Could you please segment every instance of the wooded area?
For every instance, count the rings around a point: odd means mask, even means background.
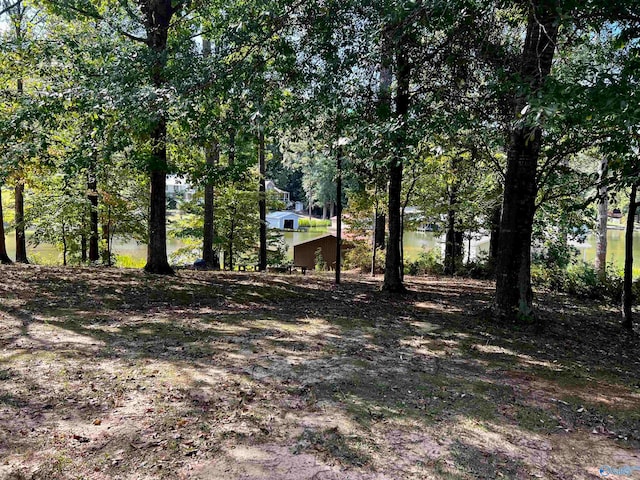
[[[585,373],[601,353],[592,353],[584,364],[563,363],[558,371],[579,371],[585,382],[610,381],[630,411],[640,406],[638,387],[629,380],[638,370],[638,340],[633,315],[640,284],[633,256],[640,180],[640,10],[637,0],[303,0],[0,0],[0,284],[6,297],[0,304],[3,349],[0,380],[8,382],[33,364],[12,367],[11,355],[37,347],[28,330],[45,321],[64,331],[65,346],[76,334],[108,358],[125,343],[128,356],[139,342],[157,367],[163,361],[138,324],[150,321],[150,337],[167,334],[146,316],[167,314],[147,285],[169,294],[167,309],[185,308],[165,347],[188,349],[190,321],[198,323],[193,335],[207,330],[197,315],[222,314],[222,303],[209,304],[204,291],[226,298],[225,309],[252,311],[254,326],[228,325],[214,335],[241,337],[240,356],[267,348],[253,340],[247,329],[267,329],[258,317],[271,315],[282,324],[264,335],[287,336],[293,347],[280,360],[306,365],[316,353],[310,339],[286,329],[288,320],[310,335],[336,334],[343,356],[372,363],[376,350],[428,356],[425,382],[439,382],[441,360],[454,378],[458,368],[448,355],[460,355],[469,371],[459,377],[452,409],[468,421],[484,421],[482,413],[459,407],[463,393],[505,406],[499,413],[520,428],[527,422],[494,388],[504,364],[491,354],[515,357],[532,387],[552,360],[562,360],[561,335],[574,336],[582,319],[593,328],[585,345],[603,331],[624,343],[626,351],[608,363],[615,380]],[[316,267],[335,271],[298,277],[269,274],[269,268],[294,267],[284,251],[282,230],[268,228],[268,212],[297,209],[301,228],[335,228],[336,258],[325,258],[316,250]],[[312,381],[303,408],[308,414],[320,396],[329,396],[368,425],[396,416],[398,405],[350,384],[329,394]],[[524,457],[514,464],[500,456],[462,473],[446,470],[452,465],[406,466],[406,473],[382,471],[397,478],[461,478],[519,477],[539,460]],[[557,423],[560,429],[608,428],[607,423],[577,420],[562,409],[600,401],[584,387],[579,405],[559,394],[553,421],[543,399],[535,421]],[[115,242],[131,240],[147,246],[144,272],[115,270],[128,264],[112,250]],[[334,430],[324,429],[323,438],[298,438],[331,452],[336,442],[353,456],[338,463],[359,468],[367,464]],[[443,246],[408,257],[404,235],[419,230],[433,232]],[[625,452],[638,445],[637,416],[615,413]],[[423,307],[448,337],[426,348],[420,341]],[[614,265],[607,256],[607,231],[624,230],[624,259]],[[322,327],[305,325],[306,310],[298,295],[331,311]],[[40,267],[35,247],[52,244],[60,253],[60,267]],[[0,401],[5,416],[31,406],[4,389]],[[540,478],[589,478],[584,465],[579,472],[543,470]],[[376,344],[353,352],[348,343],[370,333]],[[594,262],[577,254],[592,234],[596,252]],[[184,367],[196,378],[198,356],[189,350]],[[495,351],[464,339],[487,333]],[[468,377],[474,368],[493,368],[491,380]],[[448,444],[447,456],[457,461],[470,452]],[[367,448],[393,449],[393,445],[367,437]],[[81,292],[78,296],[56,286],[63,277]],[[238,385],[230,388],[247,404],[254,398]],[[46,303],[25,299],[29,288],[41,292]],[[271,385],[277,398],[294,403],[285,389]],[[69,302],[72,319],[64,319],[59,294]],[[362,296],[365,307],[347,303],[347,293]],[[167,246],[171,239],[180,239],[182,247],[170,256]],[[272,427],[261,420],[256,435],[271,435]],[[257,380],[287,383],[283,372]],[[385,380],[393,378],[391,370],[370,364]],[[441,398],[432,390],[417,410],[430,411],[428,397]],[[307,389],[303,374],[295,372],[296,388]],[[295,305],[294,318],[288,317],[283,298]],[[472,242],[486,242],[489,251],[473,250]],[[540,345],[536,353],[523,347],[528,340]],[[134,471],[114,464],[112,475]],[[383,324],[395,315],[389,338]],[[446,407],[429,416],[444,421]],[[421,381],[401,385],[415,393]],[[201,346],[208,356],[223,351]],[[79,305],[96,316],[85,319]],[[595,310],[604,316],[600,325],[594,320]],[[307,318],[323,315],[319,306]],[[52,291],[40,289],[39,276]],[[356,325],[342,325],[351,314]],[[463,327],[465,314],[474,320]]]
[[[267,266],[265,175],[279,174],[306,204],[337,204],[337,212],[363,217],[385,214],[388,227],[383,290],[403,292],[404,258],[401,250],[406,206],[415,204],[432,224],[446,232],[445,267],[454,274],[462,260],[462,237],[490,231],[492,252],[487,264],[497,277],[494,311],[500,317],[534,318],[530,262],[560,256],[561,269],[572,261],[570,243],[594,226],[595,205],[612,195],[619,204],[637,182],[638,94],[638,16],[634,2],[492,2],[488,1],[412,2],[239,2],[227,4],[160,1],[121,3],[4,1],[2,11],[2,105],[0,131],[3,146],[1,183],[13,191],[10,228],[15,231],[15,262],[28,262],[27,229],[32,243],[47,242],[62,246],[64,263],[112,261],[109,246],[115,235],[148,244],[146,271],[159,274],[173,273],[167,257],[166,174],[178,174],[197,188],[198,199],[179,208],[194,215],[169,233],[203,241],[199,256],[211,268],[218,268],[220,252],[226,251],[227,267],[238,263],[237,257],[257,251],[260,270]],[[235,209],[242,196],[244,204],[229,231],[220,212]],[[631,326],[630,294],[626,293],[625,324]],[[240,224],[250,224],[237,246],[233,244]],[[10,262],[0,234],[0,258]],[[605,282],[606,264],[600,261],[597,273]],[[632,220],[637,202],[631,200],[627,213]],[[626,275],[625,292],[631,288],[632,272]]]

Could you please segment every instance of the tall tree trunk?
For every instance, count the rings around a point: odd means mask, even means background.
[[[2,186],[0,184],[0,264],[11,264],[12,262],[7,253],[6,244],[5,232],[4,227],[4,220],[2,202],[1,190]]]
[[[64,220],[62,223],[62,232],[63,256],[63,266],[67,266],[67,253],[68,247],[67,247],[66,226]]]
[[[337,199],[336,206],[336,223],[337,227],[336,236],[336,248],[335,271],[335,284],[341,284],[341,266],[342,244],[342,147],[338,146],[337,150],[336,165],[336,170],[337,174],[336,181],[336,195]]]
[[[236,212],[234,210],[230,225],[230,233],[228,241],[228,259],[227,263],[229,271],[232,271],[234,266],[233,261],[233,241],[235,233],[235,220],[234,220]]]
[[[599,278],[604,280],[606,276],[607,235],[608,209],[608,189],[606,183],[607,162],[607,157],[603,156],[600,163],[599,172],[598,201],[598,210],[596,236],[596,244],[595,269]]]
[[[99,201],[97,187],[97,159],[95,155],[90,164],[87,185],[87,193],[90,204],[90,211],[89,215],[90,219],[89,232],[89,253],[88,257],[90,262],[98,262],[100,257],[99,250],[99,208],[98,203]]]
[[[25,222],[24,213],[24,185],[22,176],[20,174],[16,180],[15,189],[15,224],[16,246],[16,262],[21,263],[29,263],[28,261],[26,247]]]
[[[87,241],[87,237],[85,233],[81,233],[81,260],[82,264],[86,264],[87,260],[87,250],[88,246]],[[82,223],[84,224],[82,226],[83,230],[86,228],[86,219],[83,219]]]
[[[162,110],[158,108],[159,112],[151,113],[154,126],[151,132],[151,158],[149,162],[150,178],[150,198],[149,243],[147,253],[147,262],[144,268],[147,272],[157,274],[173,274],[173,270],[168,263],[166,240],[166,176],[168,168],[166,143],[167,139],[167,120]],[[151,80],[155,88],[159,90],[165,88],[166,84],[165,74],[168,32],[174,11],[171,0],[141,0],[141,9],[144,14],[148,45],[153,56],[151,70]]]
[[[207,176],[204,187],[204,208],[203,231],[203,260],[207,269],[219,270],[220,266],[219,249],[214,249],[215,233],[215,188],[213,176],[218,166],[220,157],[220,147],[217,137],[207,141],[205,148],[205,161],[207,169]],[[210,57],[212,53],[212,47],[211,42],[208,38],[203,38],[203,57]]]
[[[406,119],[409,109],[409,100],[410,66],[404,38],[400,38],[396,51],[396,61],[397,89],[395,99],[395,113],[401,123],[401,127],[396,134],[393,156],[389,166],[388,208],[389,222],[389,239],[386,254],[385,273],[383,287],[384,291],[399,293],[406,291],[402,279],[402,262],[400,246],[401,238],[401,204],[403,165],[403,154],[405,139],[403,135],[406,127]]]
[[[266,271],[267,265],[267,233],[266,210],[266,200],[265,177],[266,173],[265,154],[265,141],[264,132],[261,126],[258,138],[259,175],[259,215],[260,219],[259,244],[259,271]]]
[[[111,206],[107,206],[107,212],[106,221],[103,221],[102,226],[102,237],[105,242],[105,249],[102,253],[103,259],[103,264],[108,266],[112,266],[111,253],[111,245],[110,241],[111,237]]]
[[[458,190],[459,186],[457,178],[460,160],[459,157],[453,157],[451,164],[451,171],[454,177],[448,188],[448,198],[447,229],[445,237],[445,245],[444,274],[453,275],[457,270],[462,254],[462,232],[457,231],[456,218],[456,211],[458,200]]]
[[[633,328],[633,314],[632,310],[633,298],[633,239],[635,220],[635,216],[638,205],[636,200],[638,183],[634,183],[631,188],[629,208],[626,225],[625,240],[625,257],[622,302],[622,314],[623,320],[622,324],[624,328],[631,331]]]
[[[490,222],[490,230],[489,253],[489,263],[495,267],[497,261],[499,241],[500,231],[500,223],[501,219],[502,207],[501,203],[496,204],[491,213]]]
[[[204,190],[204,204],[203,249],[203,258],[206,268],[215,270],[219,270],[220,266],[220,262],[218,250],[214,250],[215,230],[215,190],[213,178],[211,176],[217,167],[220,153],[219,144],[215,140],[205,148],[205,159],[207,167],[207,173],[208,177],[205,183]]]
[[[376,273],[375,268],[376,270],[376,264],[377,250],[378,246],[376,240],[377,240],[376,235],[378,228],[377,224],[378,214],[378,203],[376,199],[375,203],[375,207],[373,221],[372,244],[372,248],[371,271],[371,276],[375,277]]]
[[[27,258],[25,229],[24,220],[24,178],[21,166],[22,160],[18,158],[18,166],[15,184],[15,225],[16,247],[16,262],[21,263],[29,263]],[[16,47],[20,50],[25,39],[26,26],[24,21],[26,9],[22,2],[18,1],[9,11],[10,20],[13,25],[15,36]],[[23,78],[16,79],[17,96],[22,96],[24,89]]]
[[[508,151],[502,214],[500,228],[500,240],[496,273],[496,291],[494,309],[497,316],[503,318],[512,318],[517,314],[528,319],[533,313],[533,298],[530,273],[532,230],[537,190],[537,168],[542,136],[542,131],[539,126],[527,124],[521,119],[512,131]],[[550,72],[554,55],[559,21],[556,3],[545,0],[533,0],[531,6],[520,72],[523,79],[529,82],[532,96],[539,91]],[[522,111],[526,103],[526,99],[519,96],[516,100],[516,116]]]

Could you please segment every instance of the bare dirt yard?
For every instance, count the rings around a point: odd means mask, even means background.
[[[174,277],[156,277],[135,270],[0,266],[0,479],[182,479],[241,480],[530,479],[640,478],[640,430],[640,340],[619,328],[617,309],[595,302],[538,292],[538,309],[547,326],[543,333],[524,326],[495,324],[488,313],[493,287],[490,282],[445,278],[406,278],[410,293],[399,298],[379,293],[380,280],[349,274],[338,288],[329,276],[239,274],[181,271]]]

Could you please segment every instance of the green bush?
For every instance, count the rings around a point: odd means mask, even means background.
[[[344,268],[350,270],[356,269],[363,273],[368,273],[371,271],[372,251],[371,245],[367,242],[363,241],[354,241],[354,246],[345,253],[344,262]],[[376,273],[381,273],[384,271],[385,259],[385,255],[384,250],[378,249],[376,253]]]
[[[534,285],[547,288],[551,290],[563,292],[594,299],[603,299],[607,298],[617,302],[621,298],[623,278],[621,272],[612,265],[608,265],[605,279],[600,278],[592,265],[580,260],[570,265],[565,269],[555,266],[551,266],[539,263],[533,263],[531,271],[532,281]],[[634,290],[638,290],[638,284],[634,283]]]
[[[423,252],[421,252],[417,259],[411,262],[405,263],[405,274],[412,275],[439,275],[443,273],[444,269],[441,257],[438,251],[433,249]]]

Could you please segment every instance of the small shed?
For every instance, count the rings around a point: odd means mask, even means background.
[[[315,269],[316,259],[316,252],[319,248],[322,256],[328,268],[335,268],[336,250],[336,236],[331,234],[327,234],[294,245],[294,264],[297,266],[303,266],[311,269]],[[351,245],[343,240],[341,247],[343,256],[345,251],[351,248]]]
[[[266,219],[268,228],[271,228],[283,230],[297,230],[299,227],[299,216],[291,211],[277,211],[267,214]]]

